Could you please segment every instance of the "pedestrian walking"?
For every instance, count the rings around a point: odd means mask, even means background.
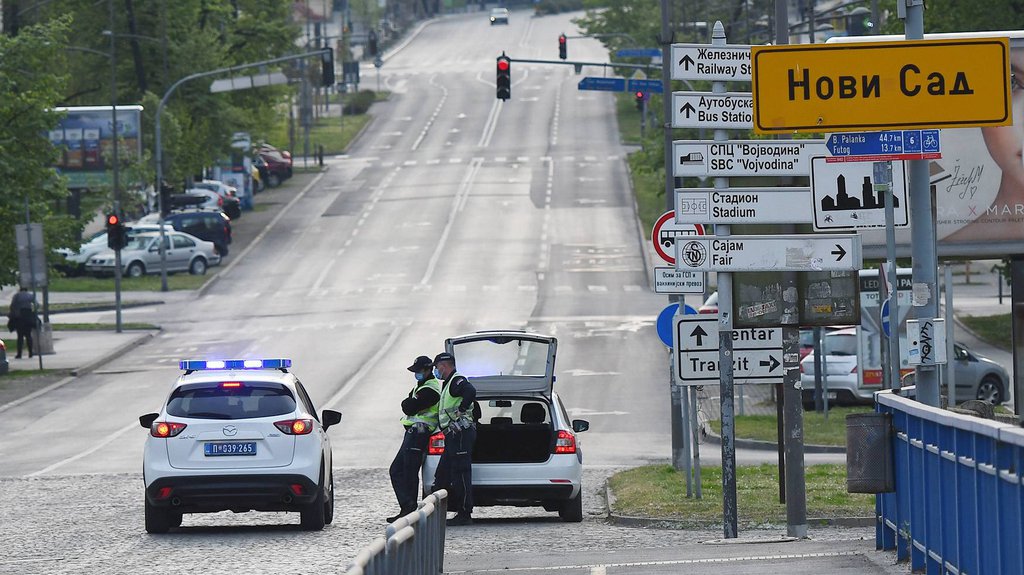
[[[473,496],[472,491],[472,455],[477,433],[472,409],[476,398],[476,390],[467,378],[456,372],[456,361],[452,354],[443,351],[434,358],[435,375],[442,380],[439,408],[439,425],[445,436],[445,448],[440,458],[434,479],[433,491],[447,488],[449,509],[457,513],[454,518],[447,520],[448,525],[472,525]]]
[[[23,344],[27,343],[28,357],[33,357],[33,345],[32,332],[36,327],[37,319],[33,309],[35,298],[33,293],[29,292],[26,287],[23,287],[13,296],[9,307],[9,327],[13,327],[17,334],[17,351],[16,358],[22,358]]]
[[[414,512],[417,508],[420,471],[425,458],[430,437],[438,428],[438,407],[441,383],[434,376],[432,369],[433,363],[428,356],[419,356],[407,369],[414,374],[417,383],[400,405],[405,416],[401,420],[405,430],[402,444],[389,469],[390,478],[400,509],[399,514],[387,518],[387,522],[391,523],[404,515]]]

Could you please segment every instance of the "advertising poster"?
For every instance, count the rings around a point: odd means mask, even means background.
[[[66,114],[57,128],[48,132],[49,141],[63,150],[55,167],[60,173],[68,178],[68,188],[73,189],[108,187],[112,185],[112,174],[111,169],[113,142],[112,110],[109,106],[57,108]],[[118,154],[123,166],[141,156],[140,122],[142,106],[117,106],[117,116],[119,143]]]

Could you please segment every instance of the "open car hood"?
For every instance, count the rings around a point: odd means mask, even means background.
[[[478,332],[447,339],[444,348],[455,357],[458,372],[470,380],[480,394],[495,394],[539,393],[550,397],[555,379],[554,372],[557,344],[556,338],[544,335],[512,330],[495,330]]]

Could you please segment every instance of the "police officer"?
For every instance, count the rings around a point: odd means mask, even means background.
[[[419,356],[407,369],[414,374],[417,383],[400,405],[405,415],[402,419],[405,432],[401,447],[390,467],[390,477],[401,511],[396,515],[386,519],[390,523],[417,509],[420,470],[425,457],[430,436],[438,429],[438,404],[440,396],[440,382],[433,376],[431,359],[426,356]]]
[[[455,357],[451,354],[443,351],[434,358],[434,375],[443,380],[439,406],[439,425],[445,436],[445,449],[440,458],[434,479],[433,490],[447,489],[449,493],[448,501],[449,509],[456,511],[457,515],[447,521],[448,525],[472,525],[472,456],[476,435],[476,427],[473,417],[472,409],[476,396],[476,390],[468,379],[456,372]]]

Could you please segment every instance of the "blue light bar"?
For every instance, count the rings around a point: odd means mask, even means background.
[[[180,369],[188,371],[209,370],[266,369],[285,369],[291,367],[291,360],[284,358],[276,358],[274,359],[252,359],[212,360],[184,360],[179,362]]]

